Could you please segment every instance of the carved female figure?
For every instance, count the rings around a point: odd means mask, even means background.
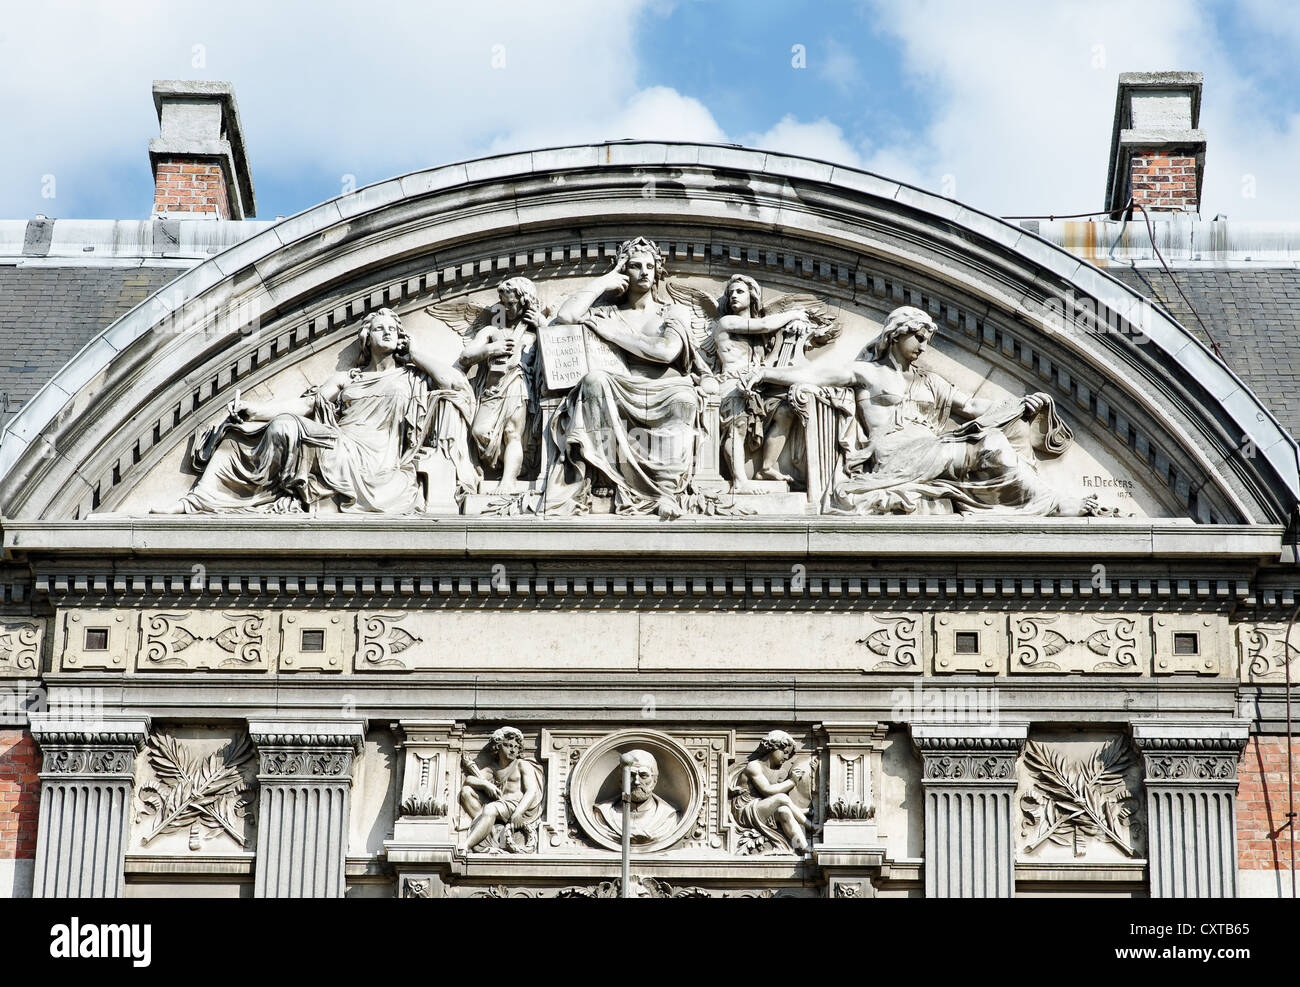
[[[550,437],[561,454],[547,483],[545,513],[566,514],[583,510],[595,470],[614,488],[615,506],[620,513],[656,513],[663,517],[680,516],[693,464],[697,421],[702,406],[691,372],[704,367],[689,328],[689,312],[677,305],[659,300],[654,292],[664,277],[664,261],[655,243],[641,237],[622,243],[614,268],[565,300],[556,316],[560,324],[583,325],[615,349],[624,371],[591,370],[571,391],[551,422]],[[615,304],[595,305],[596,300],[607,294],[619,299]]]
[[[362,350],[356,367],[336,374],[295,400],[262,403],[230,402],[227,418],[212,429],[193,456],[203,473],[190,492],[160,514],[242,510],[309,510],[326,498],[337,496],[342,511],[405,513],[420,508],[420,494],[413,463],[439,401],[448,400],[466,420],[472,420],[474,399],[469,383],[458,369],[419,350],[403,331],[399,317],[387,308],[366,316],[358,330]]]
[[[742,827],[758,830],[778,845],[783,844],[798,853],[806,852],[808,844],[805,832],[810,826],[806,807],[800,807],[792,796],[798,792],[810,769],[805,766],[798,766],[791,760],[797,748],[794,739],[785,731],[773,730],[759,743],[757,755],[746,764],[737,777],[731,803],[733,818]]]
[[[692,307],[698,319],[710,328],[712,344],[725,382],[719,409],[724,453],[732,475],[733,491],[744,492],[754,489],[746,473],[745,449],[762,449],[754,479],[792,482],[793,478],[780,469],[780,460],[800,414],[790,401],[788,387],[746,387],[746,376],[756,365],[783,366],[805,362],[804,349],[826,344],[837,337],[839,330],[826,306],[810,294],[786,294],[763,306],[761,286],[748,275],[732,274],[717,302],[704,292],[684,285],[669,285],[669,292],[678,302]]]

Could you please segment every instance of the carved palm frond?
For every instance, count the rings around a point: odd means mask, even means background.
[[[1024,764],[1032,772],[1034,788],[1045,797],[1039,800],[1032,791],[1020,800],[1026,824],[1039,826],[1039,832],[1026,848],[1028,853],[1047,841],[1063,846],[1072,845],[1080,854],[1082,841],[1102,836],[1108,839],[1132,856],[1133,848],[1120,834],[1121,825],[1130,816],[1124,804],[1130,797],[1123,775],[1132,763],[1132,752],[1121,743],[1112,743],[1094,752],[1087,762],[1073,767],[1059,751],[1050,751],[1039,743],[1029,742],[1024,751]]]
[[[239,768],[252,755],[251,742],[247,737],[238,738],[205,758],[187,759],[175,738],[155,734],[149,739],[150,760],[160,781],[169,789],[165,797],[153,786],[143,786],[139,795],[146,811],[156,813],[158,821],[153,830],[143,841],[145,845],[164,832],[198,823],[208,829],[224,831],[243,847],[246,841],[233,820],[246,812],[247,803],[242,796],[247,792]]]

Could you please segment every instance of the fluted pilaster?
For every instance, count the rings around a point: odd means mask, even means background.
[[[1011,802],[1016,786],[1015,764],[1028,732],[1025,724],[1003,725],[913,725],[911,734],[922,759],[922,783],[924,794],[925,857],[924,870],[927,897],[1011,897],[1014,893],[1014,857]]]
[[[308,723],[255,721],[249,723],[249,733],[258,751],[260,784],[255,894],[259,897],[343,897],[345,890],[345,868],[353,761],[361,748],[363,730],[362,723],[314,722]]]
[[[149,725],[144,717],[116,720],[77,720],[46,714],[32,714],[31,731],[42,751],[41,792],[33,897],[110,898],[122,896],[124,855],[127,843],[136,754],[141,750]]]
[[[1235,810],[1238,759],[1248,737],[1247,724],[1227,721],[1219,723],[1158,723],[1133,725],[1133,742],[1143,757],[1145,772],[1150,893],[1152,897],[1236,897],[1237,889]]]

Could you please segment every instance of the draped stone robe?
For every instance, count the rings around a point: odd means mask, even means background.
[[[581,514],[588,506],[593,468],[614,487],[615,507],[620,514],[650,514],[662,500],[682,505],[694,465],[697,426],[703,405],[691,373],[700,358],[688,331],[689,313],[673,311],[678,307],[662,303],[659,308],[660,333],[677,335],[682,343],[679,355],[669,364],[659,364],[622,353],[626,372],[592,369],[569,393],[550,423],[550,439],[561,454],[547,482],[545,514]],[[589,315],[594,320],[616,320],[624,329],[631,329],[625,311],[611,305],[591,308]],[[675,324],[668,321],[674,313],[679,318]]]
[[[311,418],[285,412],[265,422],[224,422],[213,428],[195,454],[195,464],[203,469],[202,477],[181,501],[186,513],[218,511],[274,509],[290,496],[306,507],[337,494],[342,512],[408,513],[423,506],[413,462],[439,400],[449,400],[466,420],[473,415],[473,395],[469,392],[441,390],[421,371],[406,364],[381,371],[352,370],[336,398],[330,401],[315,387],[306,393],[313,403]]]
[[[827,511],[843,514],[1009,512],[1046,516],[1057,512],[1062,498],[1038,474],[1034,451],[1050,458],[1062,454],[1072,442],[1072,434],[1049,400],[1030,422],[1025,422],[1019,401],[993,408],[984,415],[948,431],[955,386],[935,374],[917,369],[907,393],[895,406],[891,426],[867,437],[867,443],[846,457],[845,473],[835,482]],[[858,399],[886,401],[888,395]]]

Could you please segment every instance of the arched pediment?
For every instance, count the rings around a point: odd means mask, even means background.
[[[458,300],[488,304],[501,280],[526,275],[552,310],[589,279],[608,270],[621,240],[640,234],[657,242],[677,283],[716,294],[734,273],[750,275],[769,297],[789,293],[814,294],[840,314],[841,334],[811,361],[853,361],[895,308],[909,304],[931,314],[940,336],[919,364],[977,397],[1000,399],[1044,391],[1074,431],[1074,447],[1041,470],[1057,487],[1095,486],[1103,502],[1133,515],[1231,523],[1277,523],[1287,518],[1298,491],[1295,444],[1243,383],[1182,327],[1115,280],[1033,234],[943,198],[854,170],[799,158],[709,145],[620,143],[490,158],[416,173],[364,188],[292,217],[193,269],[101,333],[14,419],[0,449],[4,517],[61,521],[103,512],[144,513],[153,501],[181,494],[194,478],[182,471],[195,435],[219,417],[234,394],[293,396],[353,362],[357,323],[383,306],[397,310],[411,334],[451,359],[461,339],[427,307]]]

